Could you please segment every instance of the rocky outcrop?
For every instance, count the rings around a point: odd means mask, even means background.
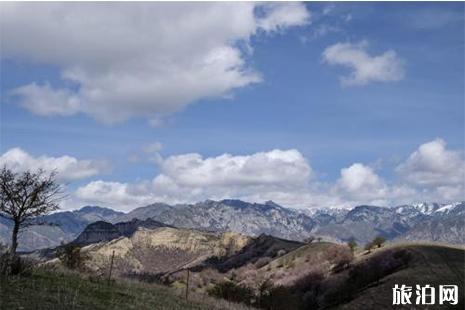
[[[164,274],[176,271],[180,269],[197,265],[211,257],[220,257],[237,253],[250,242],[251,238],[240,234],[228,232],[224,233],[210,233],[187,229],[180,229],[169,227],[165,227],[153,229],[147,229],[140,227],[129,237],[121,237],[108,242],[92,244],[82,248],[83,253],[88,257],[86,264],[92,270],[101,270],[106,268],[113,252],[115,253],[115,269],[118,273],[127,275],[148,273],[153,274]]]

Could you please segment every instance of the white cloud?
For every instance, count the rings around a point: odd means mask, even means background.
[[[99,205],[109,207],[120,210],[130,210],[134,208],[152,203],[157,200],[158,197],[152,194],[150,189],[144,190],[137,190],[138,185],[133,185],[125,183],[103,181],[99,180],[97,181],[93,181],[84,186],[78,188],[71,199],[70,203],[72,207],[79,207],[86,204]]]
[[[51,88],[49,84],[39,85],[34,83],[17,88],[11,92],[12,95],[20,97],[20,103],[22,106],[36,114],[45,116],[48,115],[60,115],[64,116],[71,115],[79,111],[80,100],[77,96],[73,95],[70,91],[63,89],[56,90]]]
[[[103,205],[116,207],[123,210],[127,210],[144,204],[159,201],[174,203],[193,202],[208,199],[238,198],[255,201],[262,198],[275,199],[279,202],[287,205],[302,204],[304,196],[309,197],[308,189],[312,173],[312,169],[305,158],[297,150],[274,150],[242,156],[236,156],[225,154],[215,157],[204,158],[198,154],[187,154],[168,157],[159,163],[162,172],[151,181],[146,181],[132,184],[97,181],[91,183],[78,189],[75,194],[77,200],[87,203],[94,201]]]
[[[465,179],[465,163],[462,152],[446,149],[446,144],[444,140],[439,139],[434,140],[420,145],[419,148],[410,155],[407,160],[396,167],[396,171],[400,177],[413,186],[422,188],[424,195],[431,196],[446,200],[461,200],[465,199],[464,185]]]
[[[285,5],[283,3],[276,2],[272,3],[266,3],[257,8],[262,12],[262,18],[258,18],[258,27],[268,32],[281,30],[290,27],[297,25],[301,25],[305,24],[309,21],[310,17],[310,13],[306,10],[304,4],[297,2],[290,2]]]
[[[198,154],[188,154],[170,157],[163,161],[161,166],[162,174],[170,178],[177,184],[185,186],[211,186],[260,185],[269,184],[283,186],[296,184],[300,184],[308,180],[311,173],[311,169],[303,156],[296,150],[275,150],[268,152],[263,152],[245,156],[234,156],[227,153],[217,157],[203,158]]]
[[[44,169],[46,171],[50,172],[55,170],[58,173],[57,178],[61,181],[69,181],[86,178],[100,174],[107,167],[106,163],[100,161],[84,160],[79,160],[70,156],[53,157],[45,156],[34,157],[26,152],[19,148],[12,148],[0,156],[0,165],[1,167],[5,166],[15,171],[19,171]]]
[[[237,198],[253,202],[272,200],[285,206],[298,208],[313,207],[351,207],[363,204],[390,206],[413,202],[430,201],[445,202],[463,200],[464,192],[463,182],[464,164],[461,152],[446,149],[444,141],[436,140],[424,144],[403,163],[396,168],[399,178],[388,181],[382,178],[372,166],[360,163],[355,163],[341,170],[339,179],[331,183],[321,183],[315,179],[313,170],[306,158],[298,150],[275,150],[247,155],[237,155],[225,154],[213,157],[205,157],[195,153],[170,156],[165,159],[161,158],[157,161],[160,173],[151,180],[127,183],[95,181],[79,188],[73,195],[75,207],[85,204],[98,204],[124,210],[128,210],[154,202],[181,203],[191,203],[209,199]]]
[[[385,197],[387,190],[387,186],[377,174],[373,170],[373,169],[360,163],[355,163],[349,167],[341,169],[341,176],[337,183],[337,187],[342,191],[348,194],[352,198],[358,200],[377,199]]]
[[[348,43],[337,43],[326,48],[322,54],[324,62],[331,65],[339,65],[349,68],[351,71],[349,75],[340,77],[343,86],[350,86],[365,85],[371,82],[382,82],[397,81],[403,79],[405,73],[402,60],[398,56],[395,51],[389,50],[380,55],[372,56],[367,52],[368,43],[365,41],[356,44]]]
[[[417,191],[410,187],[402,184],[389,184],[375,172],[372,167],[359,163],[354,163],[350,167],[341,169],[340,177],[330,191],[337,199],[336,205],[351,207],[363,204],[389,206],[404,203],[410,203],[417,198]]]
[[[465,175],[465,163],[462,152],[446,149],[446,142],[440,138],[423,144],[404,161],[395,168],[398,178],[389,183],[384,180],[371,167],[358,163],[354,164],[347,168],[341,169],[341,175],[334,186],[330,191],[338,199],[336,203],[353,206],[358,204],[393,205],[407,203],[429,201],[443,202],[460,201],[465,199],[464,179]]]
[[[446,144],[444,140],[440,139],[436,139],[419,146],[417,150],[413,152],[405,162],[400,164],[396,169],[399,174],[409,182],[416,185],[437,186],[463,183],[464,179],[465,163],[460,152],[446,149]]]
[[[225,3],[55,3],[2,3],[0,25],[2,39],[1,56],[20,58],[39,63],[51,64],[60,68],[62,78],[74,88],[52,88],[47,84],[39,85],[34,83],[19,88],[12,92],[18,96],[22,105],[33,112],[42,115],[69,115],[80,112],[86,113],[103,122],[116,122],[135,117],[145,117],[153,121],[174,112],[199,99],[225,96],[235,89],[261,81],[261,75],[249,67],[246,60],[247,54],[238,46],[250,44],[250,38],[260,32],[271,33],[307,23],[310,16],[303,3],[268,4],[247,2]]]

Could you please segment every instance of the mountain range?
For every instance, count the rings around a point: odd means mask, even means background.
[[[158,203],[135,209],[129,213],[125,213],[94,206],[88,206],[75,211],[57,212],[40,218],[37,222],[48,223],[44,225],[34,225],[24,230],[20,236],[20,250],[27,251],[51,247],[77,239],[78,243],[88,244],[100,238],[95,230],[92,237],[79,236],[89,224],[96,223],[94,228],[102,228],[105,234],[109,233],[111,239],[121,236],[129,236],[136,228],[174,227],[200,230],[206,232],[235,232],[250,236],[265,234],[281,238],[300,241],[313,237],[331,241],[345,242],[353,238],[360,244],[366,243],[379,235],[389,240],[434,241],[458,244],[464,244],[465,228],[465,201],[450,204],[426,203],[398,206],[390,208],[375,206],[358,206],[352,209],[313,209],[304,211],[285,208],[271,201],[263,203],[250,203],[238,200],[224,200],[218,201],[208,200],[200,203],[171,205]],[[8,243],[11,224],[0,218],[0,241]]]

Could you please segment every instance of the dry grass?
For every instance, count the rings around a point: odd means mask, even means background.
[[[109,285],[106,281],[91,279],[87,276],[73,272],[61,270],[48,270],[43,268],[34,270],[30,275],[4,277],[0,277],[0,309],[45,309],[49,310],[58,309],[66,309],[70,310],[77,309],[110,309],[114,310],[125,309],[155,309],[166,310],[189,309],[219,309],[240,310],[249,308],[243,306],[217,300],[207,296],[201,296],[191,293],[187,302],[182,292],[158,285],[136,282],[138,281],[120,280],[114,281]]]

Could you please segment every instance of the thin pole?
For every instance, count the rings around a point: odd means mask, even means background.
[[[187,270],[187,275],[186,284],[185,299],[188,300],[189,285],[189,281],[190,271],[188,267]]]
[[[112,271],[113,267],[114,257],[115,252],[113,249],[112,253],[110,267],[108,278],[108,284],[110,284],[111,280]]]

